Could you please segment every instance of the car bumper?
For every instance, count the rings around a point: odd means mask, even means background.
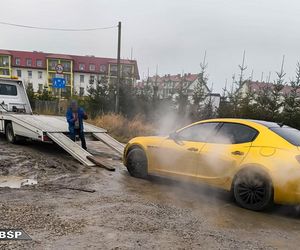
[[[287,183],[284,185],[278,185],[278,186],[274,188],[274,202],[278,204],[286,204],[295,205],[300,204],[300,180],[294,180],[296,181],[291,181]]]

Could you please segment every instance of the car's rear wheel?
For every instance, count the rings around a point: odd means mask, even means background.
[[[130,150],[126,158],[126,166],[130,174],[131,175],[135,177],[142,178],[146,178],[148,174],[147,167],[148,166],[147,159],[145,152],[140,148],[134,148]]]
[[[16,143],[17,141],[17,139],[15,135],[14,136],[13,126],[12,128],[12,123],[7,123],[5,129],[5,133],[7,141],[11,143]]]
[[[273,189],[272,184],[269,177],[264,173],[259,171],[253,170],[245,170],[238,173],[234,181],[233,187],[233,191],[234,197],[236,201],[241,207],[252,210],[256,211],[260,211],[265,209],[271,206],[273,202]]]

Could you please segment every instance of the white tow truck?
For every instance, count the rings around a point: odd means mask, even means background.
[[[39,115],[33,114],[32,110],[26,91],[25,87],[22,81],[16,79],[0,78],[0,133],[4,133],[8,141],[12,143],[16,143],[21,140],[28,139],[46,142],[53,142],[59,145],[76,159],[86,166],[92,166],[96,165],[92,161],[87,158],[93,157],[90,153],[81,148],[78,144],[72,141],[68,136],[68,125],[65,117],[59,116]],[[108,135],[106,130],[84,122],[84,132],[88,137],[92,136],[94,138],[101,141],[119,153],[122,154],[124,147],[125,146]]]

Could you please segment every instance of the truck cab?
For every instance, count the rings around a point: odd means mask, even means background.
[[[23,113],[32,114],[32,111],[30,103],[27,96],[25,87],[22,81],[16,79],[0,78],[0,112],[4,113],[6,112],[19,113]]]

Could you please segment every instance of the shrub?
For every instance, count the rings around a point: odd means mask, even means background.
[[[115,114],[107,114],[105,115],[99,116],[94,119],[89,120],[88,122],[102,128],[106,129],[113,137],[122,142],[128,142],[132,138],[138,136],[152,135],[156,132],[152,124],[146,123],[143,117],[139,115],[135,116],[134,118],[130,120],[121,115]]]

